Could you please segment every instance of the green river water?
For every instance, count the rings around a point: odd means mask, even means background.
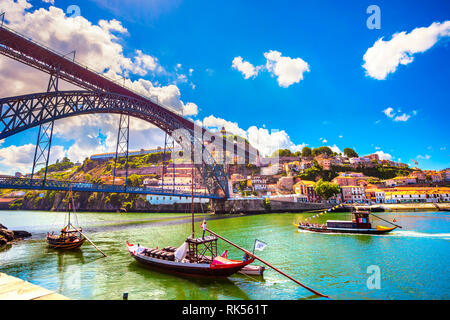
[[[44,238],[47,231],[58,231],[64,224],[65,214],[52,212],[0,211],[0,222],[10,229],[26,230],[34,234],[31,239],[19,242],[0,252],[0,271],[57,292],[74,299],[121,299],[124,292],[128,292],[130,299],[317,299],[307,291],[274,271],[267,269],[263,278],[254,276],[234,275],[227,279],[188,278],[146,269],[133,260],[125,248],[125,240],[147,246],[180,246],[190,233],[191,226],[189,214],[151,214],[77,213],[77,219],[87,234],[109,257],[105,258],[86,242],[80,250],[69,252],[61,252],[48,248]],[[391,221],[395,218],[404,228],[384,236],[361,235],[323,234],[298,231],[291,222],[313,215],[309,214],[272,214],[220,218],[213,216],[206,216],[209,228],[251,251],[255,239],[261,239],[269,245],[258,255],[305,284],[336,299],[450,299],[450,212],[406,212],[401,213],[379,213],[382,217]],[[369,277],[368,266],[379,266],[381,289],[368,289],[367,282]],[[219,240],[219,253],[228,248],[230,258],[242,259],[242,253]],[[329,219],[350,219],[350,214],[334,213],[319,217],[314,222],[322,223]],[[379,221],[373,220],[373,224],[387,225]],[[196,228],[200,231],[200,222],[196,222]],[[204,216],[196,215],[198,221]]]

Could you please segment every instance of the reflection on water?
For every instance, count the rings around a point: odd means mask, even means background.
[[[129,292],[129,299],[316,299],[307,291],[270,269],[266,269],[264,278],[236,274],[227,279],[188,278],[144,268],[130,257],[125,246],[126,240],[148,246],[179,246],[190,232],[189,216],[185,214],[141,214],[87,213],[77,214],[80,224],[90,237],[109,257],[105,258],[86,242],[79,251],[63,252],[48,248],[44,238],[47,231],[57,231],[64,221],[64,214],[47,212],[16,212],[0,212],[0,222],[12,229],[32,230],[33,236],[31,240],[20,242],[0,254],[0,271],[18,277],[75,299],[121,299],[124,292]],[[292,221],[304,219],[312,214],[276,214],[234,217],[230,219],[208,216],[208,227],[251,250],[255,239],[264,240],[269,246],[259,255],[307,285],[336,299],[450,299],[450,277],[447,271],[449,262],[450,216],[448,212],[430,213],[407,213],[383,214],[383,218],[397,221],[404,228],[387,235],[320,234],[309,232],[300,232],[292,226]],[[368,278],[367,267],[377,265],[381,270],[381,290],[369,290],[365,284]],[[325,223],[327,219],[350,219],[350,214],[334,213],[318,217],[315,223]],[[220,241],[219,253],[228,248],[230,257],[241,259],[242,253]],[[196,220],[201,220],[204,215],[199,215]],[[374,224],[385,224],[375,220]],[[199,231],[199,221],[196,225]]]

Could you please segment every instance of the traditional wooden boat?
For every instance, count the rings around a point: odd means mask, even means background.
[[[46,240],[49,246],[55,249],[68,250],[75,249],[81,247],[86,240],[86,239],[82,233],[82,229],[76,227],[72,224],[71,217],[71,204],[69,200],[68,209],[68,224],[61,230],[59,235],[47,233]]]
[[[220,277],[227,277],[236,273],[253,262],[255,259],[246,254],[243,260],[232,260],[217,254],[217,243],[218,239],[215,235],[205,236],[205,230],[201,238],[195,238],[194,215],[194,186],[192,182],[192,202],[191,206],[192,214],[192,233],[180,247],[166,247],[162,249],[147,247],[143,247],[138,244],[137,245],[126,242],[128,251],[135,260],[145,266],[162,270],[186,275],[190,275]],[[194,166],[192,166],[192,181],[194,180]],[[207,229],[205,224],[204,230]]]
[[[249,259],[245,261],[231,260],[215,254],[217,249],[217,238],[213,236],[209,236],[204,238],[188,238],[184,244],[180,248],[170,247],[166,247],[161,250],[157,248],[148,248],[131,244],[127,240],[127,249],[131,256],[138,262],[146,266],[167,271],[188,275],[223,277],[227,277],[239,271],[254,261],[254,259]],[[212,253],[215,258],[211,259],[210,256],[205,256],[202,252]]]
[[[352,211],[353,218],[352,221],[328,220],[326,225],[312,224],[307,222],[301,223],[297,225],[299,229],[304,230],[315,232],[328,233],[340,233],[363,234],[383,234],[388,233],[394,230],[399,226],[392,223],[379,217],[376,217],[393,225],[393,227],[387,227],[378,225],[374,229],[370,221],[370,215],[374,215],[370,211],[366,210],[361,211],[357,209],[353,208]]]

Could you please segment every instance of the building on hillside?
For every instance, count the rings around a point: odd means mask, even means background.
[[[413,178],[415,178],[417,183],[425,183],[426,181],[426,174],[424,172],[417,170],[410,173],[408,177]]]
[[[129,151],[128,154],[129,157],[142,155],[159,153],[164,152],[164,148],[159,147],[155,149],[142,149],[138,151]],[[95,154],[90,157],[91,160],[106,160],[115,158],[116,154],[115,152],[113,152],[109,153]],[[125,153],[119,153],[118,157],[125,157]],[[180,148],[175,147],[175,151],[181,151],[181,148]],[[171,148],[166,148],[167,153],[171,152]]]
[[[299,173],[301,169],[300,168],[300,161],[294,161],[292,162],[291,162],[283,164],[283,171],[287,173],[288,174],[295,175]]]
[[[343,202],[350,203],[365,203],[366,201],[365,188],[363,187],[357,186],[353,185],[355,186],[341,186]]]
[[[300,163],[300,168],[301,170],[305,170],[312,167],[313,165],[313,161],[311,159],[307,159],[303,158],[302,159]]]
[[[320,154],[319,156],[315,157],[315,159],[324,170],[331,170],[332,160],[333,159],[329,157],[325,154]]]
[[[320,196],[315,192],[315,187],[316,183],[313,181],[302,180],[294,185],[293,188],[294,192],[299,195],[303,195],[307,197],[309,203],[310,202],[320,202],[321,200]]]
[[[277,186],[279,190],[284,191],[292,191],[292,190],[294,183],[294,179],[291,177],[281,177],[278,181]]]
[[[362,185],[367,185],[369,180],[378,181],[379,179],[375,177],[370,177],[366,176],[362,173],[356,172],[341,172],[338,177],[334,178],[332,182],[339,185],[340,186],[350,186],[364,184]]]
[[[366,188],[365,191],[366,200],[367,200],[373,203],[384,203],[385,201],[385,192],[383,189],[373,188]]]
[[[146,199],[150,204],[155,205],[172,205],[177,203],[184,204],[188,204],[192,203],[192,197],[172,196],[163,196],[147,195]],[[199,198],[194,197],[194,203],[198,203],[207,204],[209,201],[209,199]]]
[[[251,181],[251,186],[252,186],[254,191],[258,192],[262,192],[267,191],[267,179],[263,177],[258,175],[259,176],[255,176],[249,177],[249,181]]]
[[[158,186],[159,184],[159,180],[154,178],[145,178],[143,181],[143,183],[145,187]]]

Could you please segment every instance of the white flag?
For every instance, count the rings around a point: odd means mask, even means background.
[[[255,250],[262,251],[264,250],[267,245],[267,244],[259,240],[255,240]]]

